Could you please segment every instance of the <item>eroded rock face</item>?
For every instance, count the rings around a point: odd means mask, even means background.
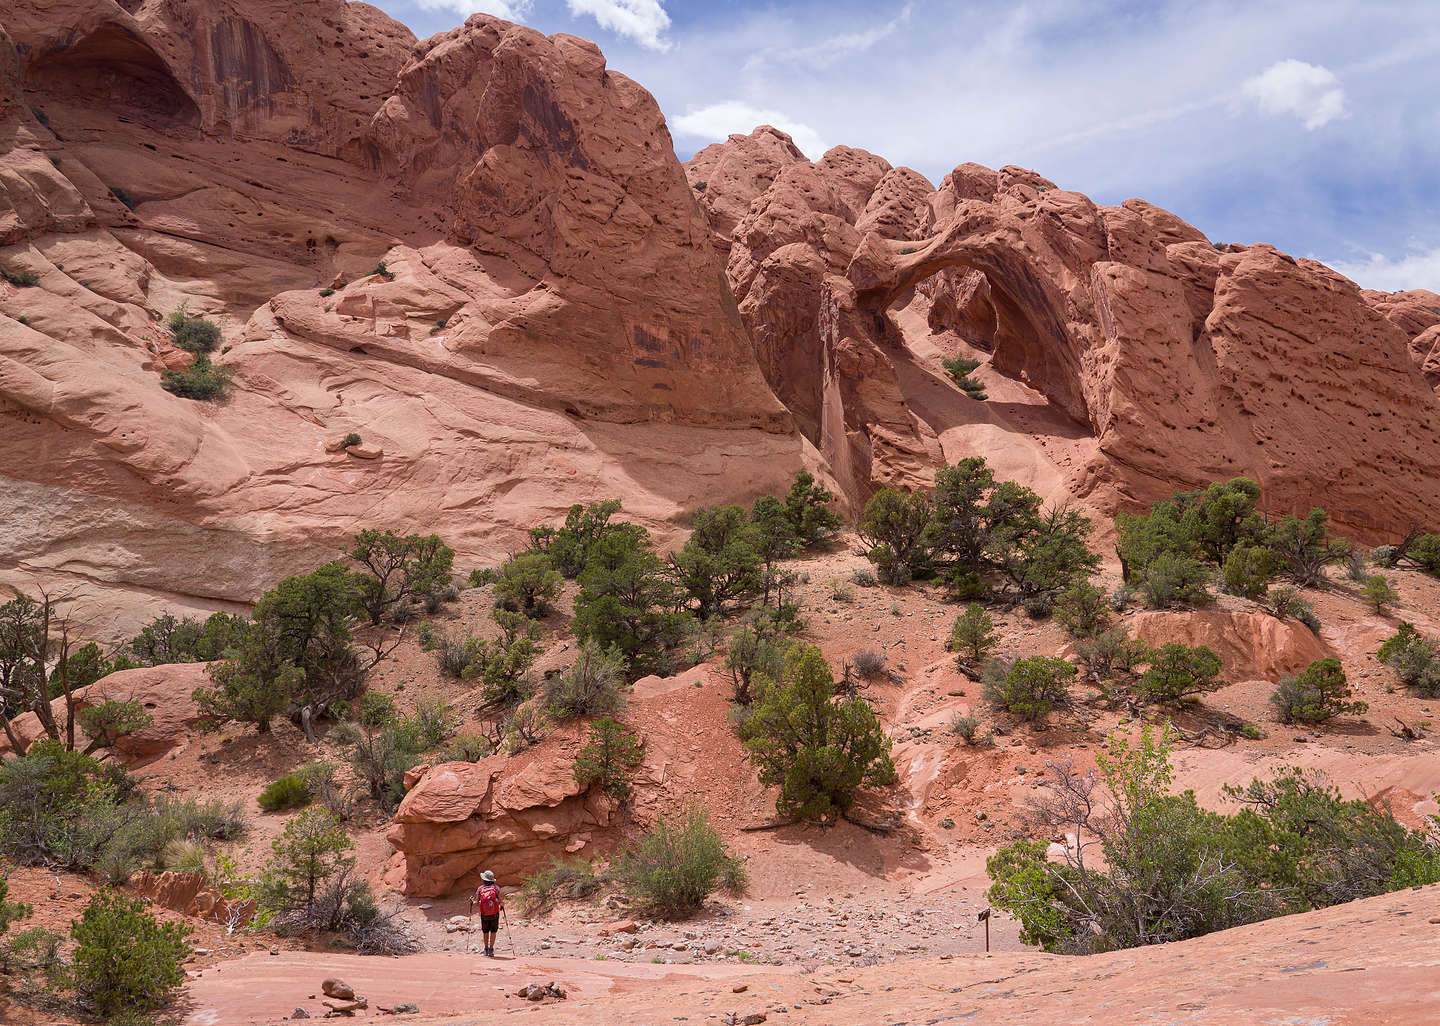
[[[729,277],[769,379],[857,505],[879,486],[924,487],[933,480],[937,422],[966,421],[965,399],[954,391],[955,411],[916,417],[915,374],[898,374],[898,361],[914,362],[896,314],[918,299],[930,329],[993,355],[989,367],[1036,389],[1094,439],[1096,455],[1070,474],[1068,489],[1102,510],[1143,505],[1174,490],[1244,474],[1260,481],[1275,512],[1325,507],[1342,530],[1369,540],[1389,539],[1440,506],[1440,484],[1429,470],[1439,460],[1436,335],[1440,296],[1421,291],[1390,295],[1365,291],[1327,268],[1262,245],[1217,247],[1179,217],[1139,200],[1104,208],[1025,169],[960,165],[932,191],[919,175],[859,151],[838,148],[814,164],[787,164],[737,224],[711,219],[718,233],[730,232]],[[711,168],[742,158],[748,144],[740,136],[705,152]],[[744,177],[719,177],[708,193]],[[713,195],[710,209],[725,209],[724,197]]]
[[[150,723],[118,739],[113,750],[129,762],[149,761],[183,744],[200,721],[201,712],[191,696],[196,688],[209,685],[208,663],[178,663],[118,671],[73,692],[76,714],[107,702],[137,702],[151,718]],[[25,748],[46,735],[33,711],[15,717],[10,725]],[[51,702],[52,712],[63,733],[66,714],[64,697]],[[5,735],[0,734],[0,753],[11,748]],[[81,748],[85,747],[84,735],[77,725],[76,734]]]
[[[627,513],[664,533],[693,508],[779,489],[800,465],[803,442],[764,379],[658,108],[645,90],[609,69],[592,43],[535,32],[482,16],[421,44],[377,9],[340,0],[172,0],[122,5],[106,0],[19,0],[0,15],[15,45],[0,46],[0,264],[38,275],[37,288],[0,287],[0,409],[7,421],[0,452],[0,514],[15,528],[0,545],[5,581],[18,587],[61,579],[101,636],[121,636],[161,609],[190,611],[251,601],[282,576],[333,558],[362,525],[440,534],[466,558],[495,558],[573,502],[623,496]],[[185,401],[160,389],[159,372],[187,365],[159,321],[183,302],[222,325],[221,362],[236,373],[226,404]],[[326,446],[353,430],[365,440],[354,456]]]
[[[806,159],[786,133],[767,125],[758,127],[748,135],[733,134],[725,143],[709,145],[696,153],[685,165],[687,179],[712,228],[712,242],[722,257],[729,255],[731,238],[737,224],[746,216],[753,201],[770,187],[782,169],[792,164],[807,163]]]
[[[490,869],[504,882],[516,881],[548,862],[550,857],[580,851],[609,824],[611,811],[606,799],[580,789],[567,761],[552,759],[514,759],[496,755],[476,763],[445,763],[426,769],[403,800],[385,837],[398,851],[386,872],[386,884],[411,896],[437,897],[478,885],[480,873]]]
[[[1278,681],[1281,676],[1300,672],[1314,662],[1334,655],[1327,645],[1304,625],[1294,620],[1280,619],[1258,610],[1216,610],[1159,611],[1147,610],[1135,613],[1128,626],[1131,636],[1143,639],[1153,647],[1171,643],[1210,647],[1222,658],[1221,678],[1233,682],[1252,680]]]
[[[209,885],[203,873],[153,872],[147,870],[132,875],[127,883],[127,889],[167,909],[213,922],[224,923],[232,917],[239,925],[247,921],[253,909],[244,906],[232,907],[222,893]]]

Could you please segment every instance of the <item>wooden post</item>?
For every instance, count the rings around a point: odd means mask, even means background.
[[[988,908],[978,913],[977,919],[983,922],[985,926],[985,950],[987,954],[990,952],[990,929],[991,909]]]

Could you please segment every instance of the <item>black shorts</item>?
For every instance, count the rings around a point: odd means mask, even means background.
[[[498,933],[500,916],[497,913],[492,915],[481,915],[481,921],[482,931],[488,933]]]

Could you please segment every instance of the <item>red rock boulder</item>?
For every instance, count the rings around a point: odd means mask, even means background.
[[[494,755],[477,763],[452,762],[434,766],[422,775],[403,800],[385,837],[398,851],[386,873],[386,883],[403,894],[434,898],[476,884],[482,871],[491,869],[504,881],[515,881],[545,864],[549,858],[579,851],[610,823],[610,806],[604,799],[578,787],[568,761],[552,759],[523,760]]]
[[[1278,618],[1257,610],[1215,610],[1159,611],[1148,610],[1136,613],[1129,623],[1129,633],[1156,647],[1170,643],[1209,647],[1222,658],[1222,679],[1234,682],[1249,680],[1277,681],[1282,675],[1298,673],[1315,661],[1335,654],[1319,637],[1298,621]]]

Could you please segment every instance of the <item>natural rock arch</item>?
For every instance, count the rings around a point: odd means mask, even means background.
[[[884,316],[896,300],[934,276],[952,268],[982,273],[989,285],[989,302],[995,313],[995,329],[992,365],[999,372],[1034,385],[1074,419],[1090,423],[1081,381],[1083,340],[1077,339],[1066,315],[1073,303],[1052,274],[1046,273],[993,224],[977,224],[974,217],[954,220],[941,233],[919,243],[882,238],[874,232],[864,237],[846,272],[855,289],[856,304],[863,323],[867,319],[883,330]]]

